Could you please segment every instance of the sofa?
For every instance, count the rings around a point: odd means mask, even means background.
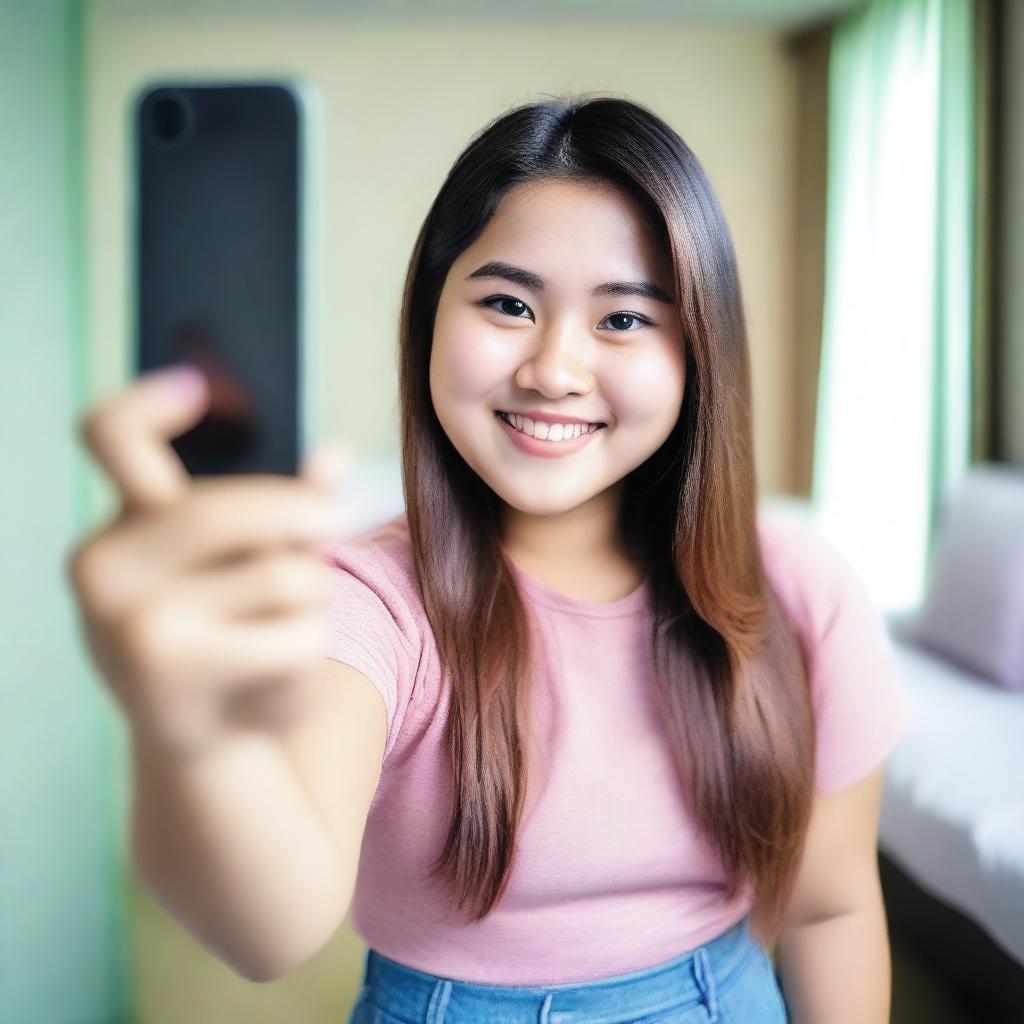
[[[911,611],[886,618],[906,689],[916,713],[911,730],[887,760],[879,836],[879,866],[892,933],[939,979],[973,1021],[1024,1023],[1024,469],[979,463],[941,497],[922,603]]]

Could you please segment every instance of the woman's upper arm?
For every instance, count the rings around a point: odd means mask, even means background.
[[[786,927],[803,925],[845,913],[871,909],[881,900],[877,858],[877,844],[885,765],[879,764],[859,780],[835,791],[816,794],[799,872],[787,912]]]
[[[375,685],[358,669],[327,656],[314,683],[308,711],[298,723],[282,734],[282,743],[314,805],[320,812],[339,852],[339,866],[348,896],[345,905],[347,911],[354,889],[363,834],[370,806],[380,778],[388,732],[387,712],[383,696]]]

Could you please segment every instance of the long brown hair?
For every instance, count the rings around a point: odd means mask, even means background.
[[[795,632],[765,575],[758,538],[749,359],[736,262],[727,224],[704,170],[680,136],[651,110],[623,98],[577,96],[515,106],[475,134],[452,166],[418,234],[408,269],[401,310],[399,363],[404,497],[420,590],[452,692],[446,736],[454,786],[450,832],[432,873],[445,875],[460,907],[471,901],[474,921],[486,917],[506,889],[526,791],[532,661],[529,620],[501,544],[499,499],[456,452],[432,408],[428,374],[436,309],[446,276],[457,256],[476,239],[508,190],[526,182],[555,178],[613,182],[637,199],[671,258],[685,346],[686,385],[679,419],[663,446],[627,476],[620,514],[622,537],[649,581],[653,615],[650,638],[664,722],[694,815],[730,877],[729,899],[748,886],[753,894],[750,929],[766,945],[777,937],[795,881],[813,799],[814,726],[805,670]]]

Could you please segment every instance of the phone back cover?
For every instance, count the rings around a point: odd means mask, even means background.
[[[189,362],[202,366],[211,386],[211,407],[205,419],[173,444],[193,475],[252,472],[295,473],[299,456],[301,187],[299,109],[294,93],[280,85],[216,86],[151,86],[142,95],[136,108],[137,226],[137,368],[140,373],[174,363]],[[164,115],[170,109],[172,129],[162,132],[153,106],[163,100]]]

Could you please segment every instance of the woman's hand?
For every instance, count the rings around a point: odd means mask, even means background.
[[[79,434],[120,492],[121,510],[113,521],[86,537],[68,554],[67,569],[89,649],[106,682],[137,734],[175,754],[199,754],[238,729],[274,729],[301,712],[304,683],[315,677],[326,651],[329,572],[313,545],[345,537],[343,515],[330,499],[331,490],[347,472],[346,450],[336,446],[319,450],[294,478],[272,474],[191,479],[169,441],[200,421],[209,400],[204,382],[190,393],[167,370],[145,376],[85,413],[79,422]]]

